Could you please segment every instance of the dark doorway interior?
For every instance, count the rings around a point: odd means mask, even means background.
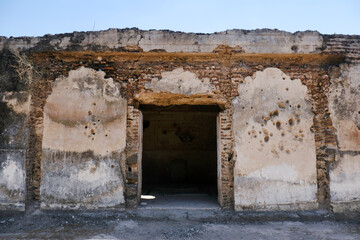
[[[142,184],[143,188],[142,194],[150,195],[163,194],[205,194],[209,196],[217,197],[217,151],[216,128],[216,118],[218,111],[218,107],[208,106],[195,106],[157,107],[147,105],[141,107],[143,114],[143,133]]]

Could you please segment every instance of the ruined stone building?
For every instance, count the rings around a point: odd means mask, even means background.
[[[291,33],[275,30],[231,30],[210,34],[197,34],[167,31],[128,29],[112,29],[105,31],[50,35],[39,37],[0,38],[0,209],[24,210],[29,206],[36,206],[42,209],[128,209],[138,207],[141,194],[156,185],[176,189],[189,186],[204,189],[217,197],[217,203],[221,208],[239,211],[256,210],[307,210],[326,209],[336,211],[360,210],[360,36],[336,35],[324,35],[311,31]]]

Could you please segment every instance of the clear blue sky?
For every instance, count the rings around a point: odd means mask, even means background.
[[[118,28],[135,27],[146,30],[151,29],[168,29],[178,31],[208,33],[236,28],[241,29],[274,28],[291,32],[307,30],[316,30],[325,34],[360,34],[360,0],[243,0],[170,0],[166,1],[152,0],[132,0],[126,1],[92,0],[0,0],[0,36],[41,36],[45,34],[52,34],[79,31],[104,30],[111,28]]]

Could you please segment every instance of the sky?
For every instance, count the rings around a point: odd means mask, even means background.
[[[0,0],[0,36],[14,37],[23,36],[41,36],[47,34],[67,33],[75,31],[91,31],[106,30],[110,28],[129,28],[136,27],[143,30],[154,29],[167,29],[176,31],[206,33],[222,31],[229,29],[245,29],[249,30],[263,28],[277,29],[292,32],[310,30],[316,30],[324,34],[355,34],[360,35],[360,0],[238,0],[157,0],[131,0],[127,1],[117,0],[21,0]]]

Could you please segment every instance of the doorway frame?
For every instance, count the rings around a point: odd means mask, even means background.
[[[137,207],[140,203],[142,187],[142,160],[143,128],[143,115],[141,111],[138,107],[128,105],[127,110],[127,130],[125,156],[121,157],[126,161],[122,161],[122,166],[124,178],[124,193],[126,208],[132,209]],[[218,113],[216,120],[217,154],[217,176],[218,202],[222,209],[234,209],[234,158],[235,160],[233,149],[234,137],[232,129],[232,107],[229,106]]]

